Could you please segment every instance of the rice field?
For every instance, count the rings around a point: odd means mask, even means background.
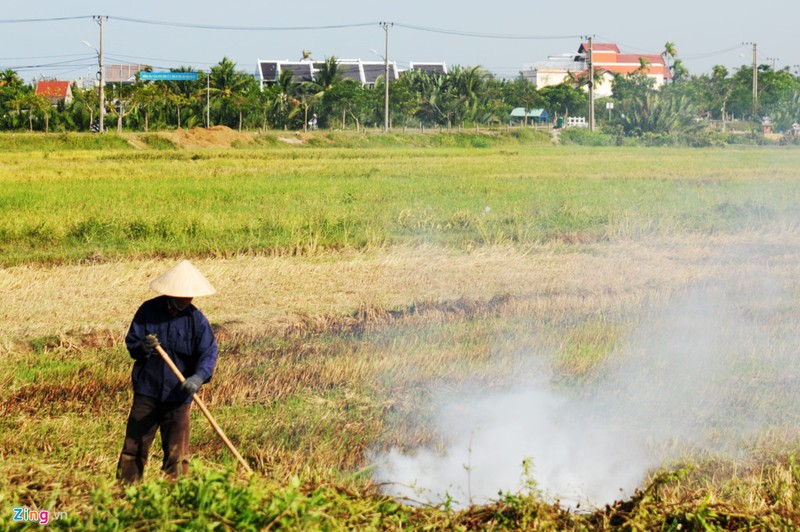
[[[0,143],[0,249],[0,351],[0,523],[11,529],[39,524],[13,521],[14,508],[51,511],[51,526],[67,529],[317,529],[718,529],[796,527],[800,494],[797,339],[800,236],[797,225],[800,151],[773,148],[687,149],[562,147],[510,137],[491,140],[487,146],[387,145],[321,136],[299,145],[264,140],[230,148],[138,149],[115,139],[101,149],[67,143],[34,150]],[[192,428],[193,474],[174,484],[160,478],[158,450],[148,466],[145,484],[123,490],[113,480],[130,401],[130,361],[122,342],[133,312],[150,294],[146,285],[181,257],[191,258],[219,292],[195,301],[216,328],[221,354],[213,381],[202,390],[203,399],[257,474],[251,479],[234,472],[237,463],[196,410]],[[618,498],[572,501],[564,470],[586,483],[620,473]],[[453,484],[412,485],[427,470]],[[520,456],[509,464],[492,461],[496,449]],[[507,477],[486,479],[486,468],[499,473],[509,467]],[[497,479],[502,492],[481,493]]]

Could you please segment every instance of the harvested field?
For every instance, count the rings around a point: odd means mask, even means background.
[[[569,529],[790,528],[800,526],[798,382],[800,243],[796,212],[798,154],[788,151],[735,151],[727,168],[721,152],[680,150],[565,150],[508,146],[483,149],[340,149],[309,146],[337,139],[309,136],[303,146],[247,144],[232,131],[172,133],[170,146],[33,153],[12,151],[1,156],[15,171],[0,174],[4,261],[0,271],[0,355],[0,500],[66,514],[50,524],[65,529],[180,528],[190,521],[234,529],[291,528]],[[156,450],[141,486],[122,490],[113,479],[130,398],[130,359],[122,342],[133,312],[148,297],[147,283],[183,257],[189,257],[219,291],[196,301],[216,329],[221,354],[214,378],[200,393],[257,475],[247,480],[232,472],[236,462],[196,411],[193,425],[193,476],[172,484],[161,478]],[[431,470],[446,486],[423,478]],[[81,171],[66,172],[66,159]]]

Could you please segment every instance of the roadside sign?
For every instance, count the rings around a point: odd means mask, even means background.
[[[140,79],[143,81],[165,80],[176,81],[196,81],[199,79],[198,72],[148,72],[144,71],[139,73]]]

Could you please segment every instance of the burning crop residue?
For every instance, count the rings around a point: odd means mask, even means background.
[[[711,457],[745,461],[766,438],[779,445],[796,440],[800,419],[800,362],[796,350],[800,342],[794,261],[795,255],[757,246],[720,250],[708,266],[715,271],[705,279],[688,282],[680,289],[668,289],[658,303],[650,304],[631,322],[628,334],[607,361],[595,368],[591,377],[573,385],[558,384],[545,363],[500,391],[486,392],[469,385],[448,394],[434,394],[437,414],[433,428],[447,442],[442,452],[422,448],[408,454],[395,449],[376,457],[375,479],[388,484],[387,493],[415,501],[464,505],[496,499],[500,493],[534,489],[547,500],[559,500],[568,507],[597,506],[631,496],[645,481],[649,472],[678,460]]]

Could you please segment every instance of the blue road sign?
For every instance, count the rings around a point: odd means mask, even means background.
[[[139,73],[141,81],[167,80],[174,81],[196,81],[199,79],[198,72],[148,72],[144,71]]]

